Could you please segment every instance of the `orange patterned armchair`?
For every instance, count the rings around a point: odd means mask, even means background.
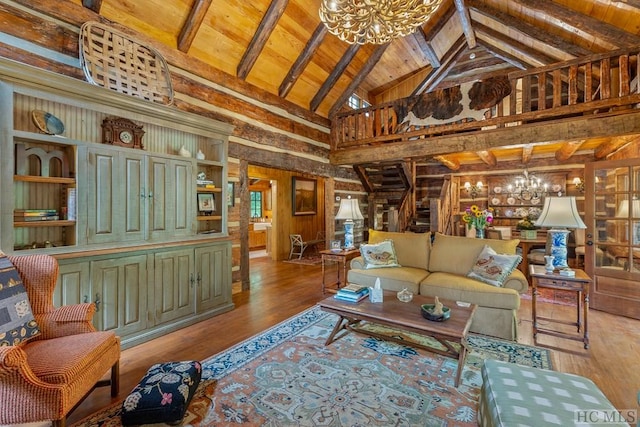
[[[53,294],[58,274],[58,264],[54,257],[44,255],[12,256],[8,259],[14,264],[27,292],[32,311],[41,333],[25,343],[11,346],[0,346],[0,424],[9,424],[52,420],[54,427],[65,426],[67,415],[98,385],[111,385],[111,396],[118,395],[119,377],[120,340],[113,332],[96,331],[91,322],[96,307],[90,303],[65,306],[55,309],[53,305]],[[111,378],[108,382],[100,380],[111,368]]]

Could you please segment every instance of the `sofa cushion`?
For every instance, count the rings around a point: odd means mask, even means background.
[[[499,254],[486,244],[476,260],[476,262],[467,276],[481,281],[494,286],[502,286],[505,280],[522,260],[521,255],[507,255]]]
[[[398,263],[403,266],[427,269],[429,262],[429,257],[431,245],[431,233],[417,233],[407,232],[403,233],[397,232],[388,232],[369,229],[369,243],[377,243],[389,239],[393,241],[397,256]]]
[[[362,244],[360,247],[360,251],[365,263],[365,269],[383,268],[394,267],[399,267],[393,241],[391,240],[387,240],[373,244]]]
[[[32,312],[27,292],[21,278],[16,269],[9,259],[0,251],[0,346],[7,346],[18,345],[39,334],[40,330]]]
[[[456,236],[450,236],[437,233],[435,237],[431,251],[429,262],[429,272],[443,272],[466,276],[475,263],[478,256],[486,244],[493,248],[497,253],[513,255],[516,251],[519,240],[476,239]]]
[[[348,282],[369,287],[373,287],[375,283],[376,278],[380,278],[381,287],[386,290],[399,291],[405,288],[413,293],[417,294],[419,290],[419,283],[430,273],[426,270],[412,267],[398,267],[400,268],[380,269],[367,270],[363,269],[352,269],[348,271]]]
[[[474,279],[449,273],[437,272],[428,275],[420,284],[419,290],[421,295],[431,296],[456,301],[462,301],[476,304],[480,306],[507,309],[518,309],[520,305],[520,296],[516,290],[492,286],[478,281]]]

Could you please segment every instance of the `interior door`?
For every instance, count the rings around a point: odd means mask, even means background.
[[[590,303],[590,307],[612,313],[640,319],[640,158],[597,162],[585,165],[585,217],[586,228],[585,270],[593,279]]]

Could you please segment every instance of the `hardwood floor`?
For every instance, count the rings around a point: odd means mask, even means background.
[[[221,351],[274,325],[311,306],[324,297],[321,291],[321,267],[275,262],[265,257],[251,259],[251,292],[234,292],[233,301],[237,307],[232,311],[127,350],[122,351],[120,372],[121,378],[120,395],[115,400],[110,397],[108,387],[95,390],[69,418],[71,424],[125,397],[153,363],[174,360],[202,360]],[[640,349],[640,321],[591,310],[589,320],[591,348],[585,351],[580,342],[547,336],[539,336],[537,345],[552,349],[554,368],[559,371],[569,372],[589,377],[597,384],[618,409],[637,409],[636,395],[640,389],[640,370],[636,368]],[[530,301],[523,298],[519,316],[519,342],[533,345]],[[539,312],[542,316],[569,319],[575,318],[575,307],[539,302]],[[330,267],[331,275],[336,273]]]

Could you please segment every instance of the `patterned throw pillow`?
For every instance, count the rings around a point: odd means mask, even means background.
[[[364,244],[360,246],[360,251],[365,263],[365,269],[381,268],[388,267],[401,267],[398,263],[396,254],[392,240],[387,240],[374,244]]]
[[[498,287],[502,287],[505,280],[513,271],[522,260],[521,255],[509,255],[499,254],[489,246],[485,245],[483,249],[477,258],[471,270],[466,276]]]
[[[17,345],[39,334],[40,331],[32,313],[26,290],[16,269],[6,256],[0,254],[0,346],[10,346]]]

